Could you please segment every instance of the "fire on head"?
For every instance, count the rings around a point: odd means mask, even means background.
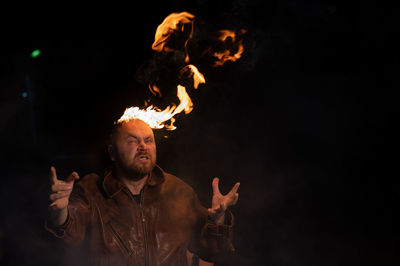
[[[117,172],[127,178],[134,180],[138,180],[144,177],[150,173],[156,164],[156,145],[153,131],[148,124],[138,119],[133,119],[118,123],[117,123],[111,138],[111,143],[108,147],[110,158],[114,163]]]

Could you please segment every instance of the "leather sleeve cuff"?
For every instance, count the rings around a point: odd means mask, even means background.
[[[233,227],[233,223],[234,221],[232,213],[228,210],[225,214],[225,220],[223,224],[217,224],[209,217],[211,216],[207,216],[207,223],[208,233],[213,235],[224,236],[230,236],[232,233]]]
[[[46,231],[50,232],[53,235],[58,238],[64,238],[65,236],[65,231],[71,223],[69,212],[68,213],[67,219],[64,224],[58,226],[52,225],[46,220],[44,226]]]
[[[223,251],[234,252],[233,241],[233,234],[234,218],[231,212],[227,211],[225,215],[225,219],[224,224],[217,225],[210,217],[207,217],[207,222],[205,230],[205,234],[206,234],[208,239],[212,239],[216,240],[216,246],[217,250]]]

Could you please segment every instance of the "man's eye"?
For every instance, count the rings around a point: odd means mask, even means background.
[[[153,142],[152,139],[148,139],[144,141],[147,143],[152,143]]]

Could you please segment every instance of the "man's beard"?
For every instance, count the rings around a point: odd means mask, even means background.
[[[117,160],[119,161],[116,161],[117,168],[125,178],[130,179],[128,180],[136,181],[141,179],[148,175],[153,169],[155,165],[155,163],[152,159],[149,165],[140,165],[136,162],[132,164],[126,164],[121,160]]]

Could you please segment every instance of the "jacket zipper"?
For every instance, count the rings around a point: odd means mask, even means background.
[[[117,238],[122,245],[124,249],[125,249],[129,256],[133,253],[132,252],[126,245],[120,236],[117,232],[112,225],[111,221],[109,224],[111,229],[113,233]]]
[[[145,248],[145,265],[147,266],[149,265],[149,261],[148,246],[147,239],[146,222],[144,215],[142,206],[143,202],[144,194],[145,187],[143,187],[143,189],[141,192],[141,199],[139,205],[140,212],[141,216],[142,226],[144,238]]]

